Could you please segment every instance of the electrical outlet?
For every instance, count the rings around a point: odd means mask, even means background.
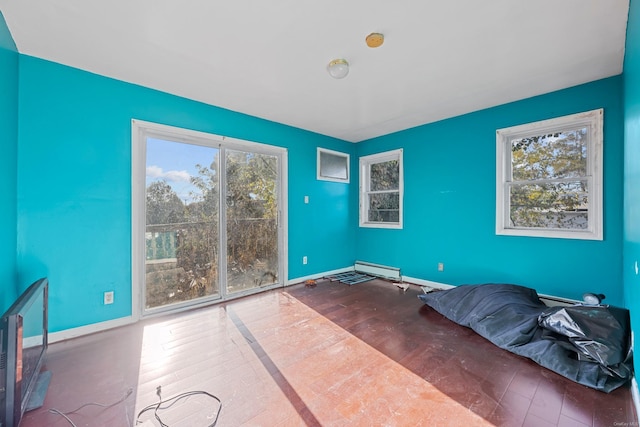
[[[103,299],[104,297],[104,305],[106,305],[113,304],[114,300],[114,291],[105,291],[104,294]]]
[[[441,262],[439,262],[437,267],[439,272],[445,271],[444,270],[444,264]]]
[[[304,198],[304,203],[307,204],[309,203],[309,196],[305,195]]]
[[[303,265],[306,265],[308,263],[308,259],[307,256],[303,256],[302,261]]]

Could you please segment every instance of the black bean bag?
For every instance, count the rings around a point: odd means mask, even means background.
[[[464,285],[442,291],[436,291],[418,296],[422,301],[452,321],[470,328],[499,347],[532,360],[544,367],[574,381],[601,391],[609,392],[628,382],[632,375],[632,359],[629,343],[630,328],[628,310],[604,306],[548,307],[542,303],[534,289],[508,284],[484,284],[480,285]]]

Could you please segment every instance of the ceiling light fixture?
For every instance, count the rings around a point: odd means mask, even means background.
[[[370,33],[365,39],[367,46],[371,48],[376,48],[380,46],[384,43],[384,35],[380,33]]]
[[[334,59],[328,64],[327,69],[328,73],[335,79],[341,79],[347,76],[349,72],[349,66],[348,62],[344,59]]]

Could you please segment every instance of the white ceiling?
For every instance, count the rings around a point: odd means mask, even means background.
[[[0,7],[19,52],[233,110],[353,142],[360,141],[415,126],[622,73],[622,67],[629,0],[326,0],[320,1],[298,0],[0,0]],[[344,57],[351,65],[349,76],[342,80],[332,79],[325,70],[329,60]],[[385,44],[377,49],[367,48],[364,37],[373,31],[385,34]]]

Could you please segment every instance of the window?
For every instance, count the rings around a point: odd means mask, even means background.
[[[496,217],[496,234],[578,239],[603,240],[602,215],[602,193],[603,109],[497,130]]]
[[[403,184],[402,149],[363,157],[360,158],[360,227],[395,228],[402,228]]]
[[[317,179],[322,180],[340,182],[349,183],[349,154],[339,152],[317,147]]]

